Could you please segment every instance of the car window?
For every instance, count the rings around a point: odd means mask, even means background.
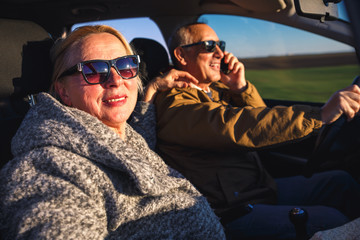
[[[164,46],[164,47],[168,53],[168,49],[164,39],[160,30],[156,24],[149,18],[141,17],[143,18],[116,19],[114,20],[99,21],[80,23],[73,26],[72,29],[82,26],[87,25],[91,25],[104,24],[113,27],[122,33],[129,43],[135,38],[147,38],[155,40]]]
[[[344,1],[341,1],[341,2],[337,4],[338,8],[338,18],[344,21],[350,22],[348,14],[347,14],[345,5]]]
[[[337,90],[350,84],[352,80],[359,72],[355,52],[352,47],[344,44],[309,32],[275,23],[246,17],[218,15],[203,15],[198,20],[209,24],[217,33],[219,38],[226,41],[226,50],[233,53],[244,63],[246,70],[246,78],[256,86],[263,98],[283,100],[288,100],[314,102],[324,102]]]

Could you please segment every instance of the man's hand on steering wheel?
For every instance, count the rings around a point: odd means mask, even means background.
[[[345,115],[348,121],[352,120],[359,111],[360,107],[360,87],[356,85],[351,85],[339,91],[338,91],[333,95],[331,97],[328,101],[322,108],[322,113],[321,113],[323,124],[329,124],[335,121],[343,114]]]
[[[358,75],[354,80],[352,85],[346,88],[335,93],[322,108],[321,116],[324,124],[326,124],[322,130],[319,134],[314,151],[307,164],[304,171],[304,175],[310,177],[319,167],[319,166],[327,160],[326,155],[332,151],[333,145],[337,138],[340,131],[342,131],[343,127],[346,123],[346,120],[349,121],[353,119],[359,112],[360,108],[360,78]]]

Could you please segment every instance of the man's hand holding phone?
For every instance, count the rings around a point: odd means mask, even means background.
[[[245,77],[245,68],[243,64],[232,54],[226,51],[225,50],[224,55],[224,56],[221,61],[221,82],[222,82],[229,87],[232,91],[240,93],[241,92],[247,89],[247,85]]]

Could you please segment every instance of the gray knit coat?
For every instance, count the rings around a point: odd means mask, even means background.
[[[43,93],[38,96],[38,103],[30,109],[12,141],[12,151],[15,157],[0,172],[1,219],[0,226],[4,239],[225,239],[224,233],[221,225],[203,196],[180,174],[166,165],[159,156],[150,149],[144,138],[129,125],[126,126],[126,141],[124,141],[113,131],[96,118],[82,111],[62,105],[48,94]],[[154,129],[153,123],[154,111],[144,103],[141,108],[136,108],[132,120],[137,126],[137,131],[142,131],[145,137],[147,130]],[[153,142],[149,137],[149,143]]]

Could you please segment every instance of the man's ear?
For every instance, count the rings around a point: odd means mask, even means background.
[[[187,62],[185,58],[185,53],[183,48],[182,47],[178,47],[174,49],[174,55],[177,60],[178,60],[179,64],[184,65],[184,66],[187,65]]]
[[[72,105],[71,100],[68,94],[67,90],[63,81],[56,81],[55,84],[55,90],[57,94],[58,94],[62,101],[65,105],[70,106]]]

